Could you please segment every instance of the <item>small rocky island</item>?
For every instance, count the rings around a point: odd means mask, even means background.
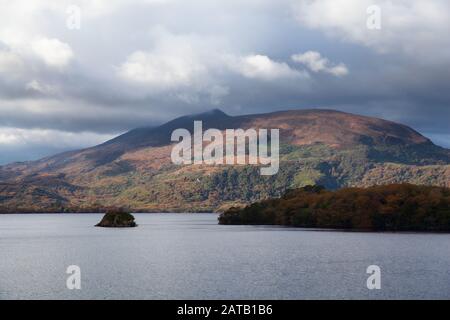
[[[135,219],[133,215],[120,208],[113,208],[107,210],[104,216],[100,222],[95,226],[98,227],[117,228],[121,228],[136,227]]]

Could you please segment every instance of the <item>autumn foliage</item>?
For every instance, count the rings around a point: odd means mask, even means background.
[[[232,208],[219,216],[219,224],[243,224],[276,225],[310,228],[322,228],[355,229],[385,231],[450,231],[450,188],[422,186],[407,184],[393,184],[366,188],[346,188],[335,191],[329,191],[317,186],[310,186],[288,191],[281,199],[271,199],[255,203],[242,209]]]

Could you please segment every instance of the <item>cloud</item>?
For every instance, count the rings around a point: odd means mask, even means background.
[[[140,51],[131,54],[119,69],[120,76],[131,81],[146,84],[152,87],[169,88],[186,85],[190,85],[194,78],[200,76],[206,72],[206,68],[195,60],[192,56],[178,55],[175,52],[170,55],[163,55]]]
[[[253,79],[257,79],[270,81],[282,79],[293,79],[307,77],[305,73],[291,68],[289,65],[284,62],[277,62],[264,55],[256,54],[258,55],[250,55],[238,58],[234,57],[230,57],[228,63],[231,69],[248,78]]]
[[[45,129],[26,129],[18,128],[0,127],[0,145],[13,145],[17,147],[24,146],[31,144],[33,145],[38,144],[52,147],[65,149],[70,148],[75,148],[81,145],[89,146],[93,143],[101,143],[113,137],[112,135],[106,134],[100,134],[89,132],[84,132],[76,133]]]
[[[1,112],[0,123],[0,127],[10,127],[26,129],[45,129],[71,132],[75,133],[89,131],[104,134],[120,134],[130,128],[143,126],[154,125],[156,121],[161,121],[161,111],[159,113],[147,108],[114,108],[88,103],[79,99],[67,98],[62,99],[44,96],[37,98],[32,95],[26,98],[20,98],[0,100],[0,108]]]
[[[233,94],[233,86],[239,82],[265,82],[277,85],[277,81],[285,82],[293,80],[298,81],[299,86],[304,85],[304,80],[310,77],[306,71],[291,68],[286,62],[276,61],[263,54],[237,54],[219,37],[201,36],[197,34],[174,33],[160,26],[150,29],[149,38],[152,43],[151,49],[136,51],[127,56],[124,62],[120,64],[116,71],[119,78],[126,81],[125,85],[131,85],[135,87],[133,94],[138,97],[151,96],[157,99],[159,95],[165,94],[165,99],[173,99],[185,104],[196,106],[204,104],[212,106],[220,106],[227,96]],[[172,105],[178,103],[174,101]]]
[[[173,33],[161,26],[156,26],[149,31],[148,40],[152,44],[151,48],[146,50],[137,50],[128,55],[125,60],[116,70],[118,76],[132,86],[138,86],[136,93],[141,96],[154,95],[171,92],[177,97],[184,101],[198,101],[198,95],[212,93],[216,102],[222,94],[217,94],[217,89],[220,85],[215,77],[214,72],[217,68],[218,64],[214,57],[220,50],[220,41],[210,37],[202,37],[195,34],[185,34]]]
[[[349,73],[347,67],[343,63],[333,66],[327,58],[322,57],[320,53],[315,51],[308,51],[302,54],[296,54],[291,57],[293,61],[299,63],[303,64],[308,67],[311,71],[316,72],[323,72],[331,74],[338,77],[347,75]]]
[[[450,39],[447,34],[450,29],[450,20],[448,16],[450,9],[450,3],[446,0],[434,0],[430,1],[416,0],[401,1],[379,0],[298,0],[295,5],[295,14],[298,21],[309,28],[323,31],[330,36],[351,42],[361,44],[374,49],[380,53],[393,53],[399,51],[410,56],[422,59],[435,61],[436,59],[447,60],[450,53]],[[367,28],[367,21],[371,13],[366,10],[373,5],[378,6],[381,11],[381,30],[374,30]]]
[[[66,43],[54,38],[50,39],[42,37],[37,39],[32,42],[31,47],[34,53],[43,61],[50,67],[62,68],[66,67],[73,58],[74,54],[70,46]]]
[[[105,134],[101,134],[90,132],[84,132],[76,133],[56,130],[42,129],[27,129],[8,127],[0,127],[0,149],[4,151],[0,155],[0,165],[19,160],[22,161],[31,160],[48,155],[75,149],[92,146],[92,144],[99,144],[111,139],[114,135]]]
[[[32,80],[26,84],[26,90],[45,95],[52,95],[56,94],[59,90],[55,86],[47,84],[37,80]]]
[[[136,51],[129,55],[124,63],[119,66],[118,73],[121,78],[139,84],[144,85],[150,90],[160,90],[179,89],[183,87],[190,87],[197,91],[210,92],[217,98],[224,95],[226,90],[220,89],[221,93],[217,96],[218,88],[224,88],[218,84],[217,75],[223,76],[231,72],[249,79],[271,81],[307,77],[307,73],[291,68],[287,63],[275,61],[262,54],[238,55],[232,52],[219,41],[210,38],[189,34],[173,34],[164,28],[158,27],[151,31],[151,36],[154,40],[153,50],[147,51]]]
[[[24,64],[20,56],[14,53],[13,52],[0,50],[0,74],[2,73],[10,75],[13,75],[18,72],[22,71]]]
[[[182,0],[19,0],[0,3],[0,127],[28,130],[49,130],[74,133],[91,131],[100,134],[118,134],[135,127],[155,125],[181,115],[219,108],[231,114],[245,114],[287,109],[322,107],[382,117],[411,125],[420,131],[442,137],[449,135],[450,95],[447,89],[450,78],[450,39],[447,35],[450,21],[447,17],[450,7],[449,1],[389,0],[251,0],[247,1],[229,0],[216,1],[192,0],[187,7]],[[0,154],[8,155],[9,159],[42,155],[45,141],[57,148],[59,136],[54,134],[55,143],[41,139],[42,145],[27,134],[22,137],[31,141],[26,150],[8,153],[5,143],[0,148]],[[378,5],[381,9],[381,30],[369,30],[366,26],[369,5]],[[68,5],[80,6],[81,12],[81,30],[67,29]],[[352,76],[343,76],[350,70]]]

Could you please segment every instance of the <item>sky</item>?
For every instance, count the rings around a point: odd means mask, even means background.
[[[63,151],[95,145],[136,127],[157,125],[178,116],[219,108],[230,115],[258,113],[289,109],[326,108],[379,117],[409,125],[441,146],[450,147],[450,36],[450,2],[446,0],[136,0],[18,0],[12,1],[0,0],[0,164],[35,159]]]

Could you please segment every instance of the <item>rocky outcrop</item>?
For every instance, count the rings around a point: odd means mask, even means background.
[[[97,227],[120,228],[132,227],[136,227],[135,219],[133,215],[120,209],[112,209],[107,211],[102,219],[96,226]]]

